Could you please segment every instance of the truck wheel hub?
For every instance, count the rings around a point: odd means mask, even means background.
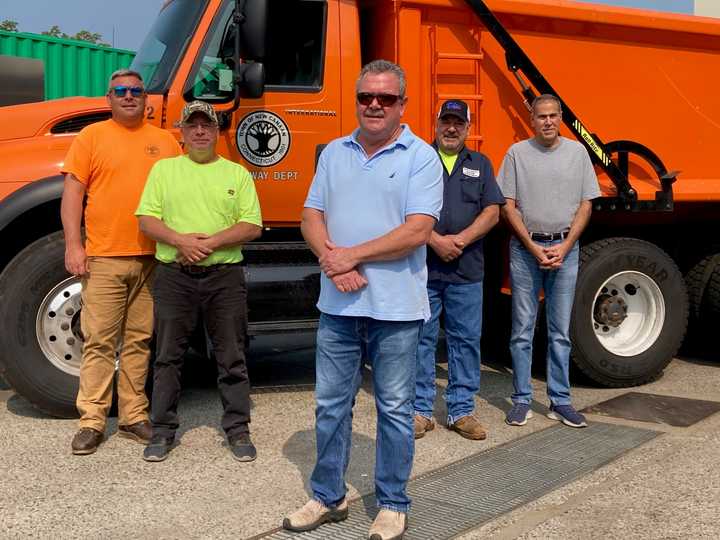
[[[41,350],[51,363],[59,369],[71,375],[79,376],[80,364],[82,355],[83,337],[80,327],[81,297],[81,283],[78,277],[71,277],[61,282],[49,291],[39,306],[36,319],[36,336]]]
[[[603,294],[596,300],[595,307],[595,319],[598,324],[614,327],[618,327],[627,317],[628,308],[627,304],[622,297]]]
[[[588,321],[593,327],[596,338],[606,350],[618,356],[629,357],[638,355],[649,349],[659,339],[666,317],[666,309],[664,296],[656,283],[649,275],[636,271],[622,271],[606,279],[596,291]]]

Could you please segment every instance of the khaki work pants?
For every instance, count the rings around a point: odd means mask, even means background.
[[[85,339],[80,374],[80,385],[76,404],[81,417],[79,425],[105,432],[106,418],[112,402],[112,391],[116,365],[116,352],[120,346],[119,366],[117,380],[118,406],[118,425],[130,425],[148,419],[148,400],[145,393],[145,384],[148,371],[149,345],[153,328],[153,304],[150,289],[152,274],[156,264],[151,256],[131,257],[89,257],[89,273],[82,281],[82,296],[81,327]]]

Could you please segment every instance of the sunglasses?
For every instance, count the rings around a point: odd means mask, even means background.
[[[145,93],[144,88],[137,86],[133,87],[123,86],[113,86],[110,90],[114,95],[116,97],[125,97],[128,91],[129,91],[132,97],[140,97]]]
[[[396,102],[402,98],[402,96],[392,94],[360,92],[357,95],[357,100],[362,106],[370,106],[375,99],[381,107],[392,107]]]

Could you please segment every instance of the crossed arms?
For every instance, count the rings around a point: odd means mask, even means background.
[[[498,223],[500,214],[499,205],[493,204],[483,209],[469,226],[456,234],[440,235],[433,230],[428,244],[443,261],[449,262],[459,257],[462,253],[464,248],[483,237]]]
[[[533,254],[541,268],[550,269],[556,269],[560,268],[566,255],[578,239],[590,220],[592,209],[592,202],[588,200],[582,200],[571,224],[567,237],[560,243],[547,247],[543,247],[533,242],[517,208],[515,199],[506,198],[506,204],[503,208],[503,215],[519,240],[529,252]]]
[[[170,245],[177,249],[177,262],[186,265],[195,264],[205,259],[216,250],[225,247],[241,244],[252,240],[260,236],[262,227],[246,222],[240,222],[212,235],[201,233],[179,233],[169,227],[161,220],[153,216],[138,216],[141,231],[147,236],[155,241]]]
[[[355,291],[367,285],[367,281],[358,269],[359,264],[375,261],[389,261],[404,257],[420,246],[428,243],[435,221],[433,216],[422,214],[411,214],[406,217],[406,222],[381,236],[354,246],[342,247],[334,244],[329,237],[322,211],[307,207],[303,209],[301,227],[302,234],[319,261],[321,269],[341,292]]]

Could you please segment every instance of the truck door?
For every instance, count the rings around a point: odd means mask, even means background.
[[[218,150],[222,155],[247,167],[255,179],[266,225],[297,225],[302,207],[313,174],[317,148],[340,135],[340,79],[338,33],[339,22],[336,3],[318,0],[270,0],[269,5],[265,65],[265,94],[259,99],[242,99],[240,108],[233,114],[228,127],[221,132]],[[212,23],[185,85],[182,103],[169,104],[168,113],[170,121],[178,117],[184,102],[199,99],[216,104],[219,111],[233,99],[231,21],[234,2],[228,0],[220,8]]]

